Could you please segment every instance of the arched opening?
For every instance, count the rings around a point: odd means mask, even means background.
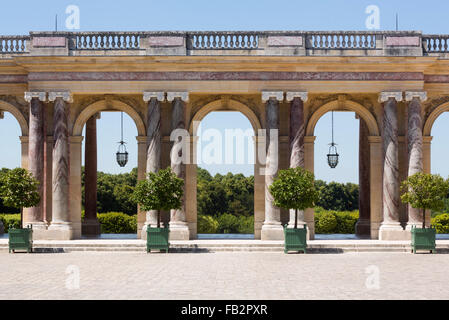
[[[440,175],[446,179],[449,177],[449,168],[447,165],[447,137],[449,134],[448,123],[449,125],[449,102],[440,106],[434,110],[429,117],[424,127],[423,136],[423,161],[424,171]],[[438,212],[431,212],[431,224],[437,228],[437,239],[449,239],[449,201],[446,200],[445,208]]]
[[[81,233],[83,237],[97,237],[103,239],[116,239],[137,238],[138,205],[131,200],[133,189],[137,182],[138,176],[138,136],[145,135],[145,128],[143,122],[137,112],[131,107],[118,101],[101,101],[93,104],[84,109],[78,117],[73,128],[74,133],[80,132],[84,138],[80,144],[81,164],[83,166],[81,182],[82,216]],[[125,166],[121,167],[117,160],[117,154],[122,136],[122,122],[123,124],[123,139],[128,156],[128,160]]]
[[[4,150],[0,162],[0,175],[5,173],[12,169],[20,167],[27,168],[28,150],[28,129],[26,121],[22,114],[17,108],[5,102],[0,101],[0,136],[5,138],[1,140],[0,146],[1,150]],[[18,209],[9,207],[3,204],[3,202],[0,198],[0,238],[7,238],[8,236],[7,232],[10,226],[18,226],[20,221],[20,214]]]
[[[373,115],[362,106],[352,101],[333,101],[321,107],[311,116],[306,131],[307,135],[316,137],[314,145],[314,171],[317,183],[322,189],[322,197],[318,203],[313,216],[315,239],[353,239],[370,237],[370,218],[371,210],[370,205],[371,201],[370,196],[370,147],[369,136],[378,136],[378,127]],[[328,162],[328,153],[335,153],[329,149],[332,139],[332,115],[334,126],[334,140],[336,144],[338,156],[338,165],[333,169]]]
[[[230,100],[225,103],[217,101],[207,105],[195,114],[192,123],[190,132],[194,137],[194,156],[197,166],[197,233],[199,239],[250,239],[260,237],[260,230],[258,226],[264,219],[257,219],[255,204],[255,194],[256,190],[255,177],[256,168],[255,159],[255,134],[260,127],[257,117],[248,107],[238,102]],[[260,220],[260,223],[254,222]]]

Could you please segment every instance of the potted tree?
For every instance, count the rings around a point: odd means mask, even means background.
[[[426,210],[431,210],[438,211],[443,209],[445,200],[449,190],[449,183],[440,176],[436,175],[420,173],[417,173],[410,176],[403,182],[401,187],[403,191],[401,199],[404,203],[408,203],[411,207],[422,210],[422,228],[417,228],[416,226],[412,226],[411,233],[412,238],[411,243],[413,253],[416,253],[416,250],[430,250],[431,253],[435,251],[435,246],[436,230],[431,225],[430,228],[426,228],[426,220],[425,214]]]
[[[33,207],[39,204],[40,200],[40,196],[37,190],[39,182],[26,170],[22,168],[15,168],[0,176],[0,196],[3,200],[4,204],[10,207],[20,209],[21,216],[20,219],[20,228],[9,228],[9,252],[15,252],[15,250],[25,250],[28,252],[32,252],[32,227],[23,228],[23,208]]]
[[[160,210],[168,210],[181,208],[182,203],[183,189],[184,181],[176,176],[170,167],[160,170],[157,173],[149,172],[146,179],[139,181],[137,184],[132,197],[141,207],[144,211],[157,210],[157,227],[147,226],[147,253],[154,249],[165,250],[167,253],[169,248],[169,230],[167,225],[161,229],[161,223]]]
[[[294,228],[287,228],[287,225],[284,226],[284,233],[285,239],[284,252],[286,253],[291,250],[298,251],[302,251],[306,254],[307,240],[307,227],[305,223],[303,228],[298,228],[297,223],[298,215],[298,211],[313,207],[319,196],[319,192],[315,185],[314,174],[300,167],[279,170],[279,175],[270,186],[269,190],[273,197],[275,206],[282,208],[295,210],[295,217]]]

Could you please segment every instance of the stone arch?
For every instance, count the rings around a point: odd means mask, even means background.
[[[347,110],[354,111],[358,115],[364,120],[368,127],[370,136],[379,136],[380,134],[379,128],[375,118],[367,109],[360,104],[356,102],[350,100],[346,100],[342,102],[338,100],[334,100],[325,104],[317,109],[312,115],[309,119],[306,130],[306,136],[313,136],[315,127],[319,119],[326,113],[330,111],[337,110]]]
[[[255,137],[259,129],[262,129],[262,127],[259,119],[252,109],[251,109],[246,105],[238,101],[230,99],[228,100],[218,99],[207,104],[199,109],[193,116],[190,123],[189,128],[189,133],[195,137],[197,128],[193,126],[195,121],[200,122],[205,116],[214,111],[235,111],[240,112],[245,115],[250,122],[254,130]]]
[[[21,129],[22,136],[28,136],[29,132],[28,124],[27,121],[23,115],[18,108],[11,104],[7,102],[0,100],[0,110],[10,112],[15,118],[18,122]]]
[[[138,112],[133,108],[129,105],[125,103],[118,100],[112,100],[108,101],[104,100],[100,100],[89,105],[83,109],[76,119],[72,130],[73,136],[81,136],[83,128],[88,119],[98,112],[112,110],[122,111],[129,115],[132,118],[136,125],[139,136],[146,136],[146,128],[144,122]]]
[[[440,105],[432,111],[425,121],[424,127],[423,130],[423,136],[430,136],[433,125],[437,118],[443,113],[449,111],[449,102],[447,102]]]

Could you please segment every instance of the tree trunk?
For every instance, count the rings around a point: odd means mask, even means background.
[[[157,228],[160,228],[160,210],[158,210],[157,213]]]
[[[425,209],[421,209],[423,210],[423,222],[422,227],[424,230],[425,226]]]
[[[298,213],[298,209],[295,209],[295,221],[294,228],[297,229],[297,221]]]
[[[23,208],[21,208],[20,211],[20,223],[19,228],[23,228]]]

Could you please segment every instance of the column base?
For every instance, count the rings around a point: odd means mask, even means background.
[[[183,222],[170,222],[169,225],[169,229],[170,231],[169,236],[169,240],[189,240],[189,229],[187,223]]]
[[[264,223],[262,227],[261,234],[261,240],[284,240],[284,233],[283,228],[280,223],[276,224],[270,224]]]
[[[47,240],[71,240],[75,238],[75,233],[71,223],[69,222],[53,222],[48,228],[48,230],[44,233]],[[34,230],[33,233],[34,235]]]
[[[85,236],[97,236],[101,234],[101,225],[97,219],[85,219],[82,223],[82,235]]]
[[[365,219],[362,219],[358,220],[355,226],[355,231],[357,236],[369,238],[370,237],[371,227],[370,221]]]
[[[382,224],[379,229],[379,240],[409,240],[411,239],[410,232],[406,230],[403,229],[399,222],[395,223]]]

